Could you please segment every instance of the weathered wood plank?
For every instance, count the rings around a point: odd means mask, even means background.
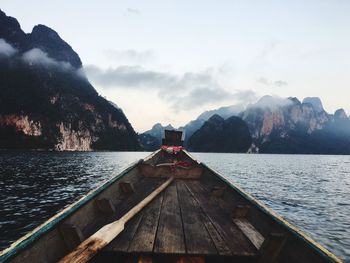
[[[76,226],[68,224],[62,224],[59,228],[60,233],[69,251],[73,249],[81,243],[84,239],[84,237],[80,229]]]
[[[136,184],[135,189],[135,193],[123,199],[121,199],[117,205],[114,206],[116,210],[115,214],[102,214],[96,218],[94,223],[88,228],[84,229],[83,233],[86,237],[92,234],[103,226],[114,221],[119,219],[129,211],[129,210],[140,202],[162,183],[166,180],[154,178],[152,179],[145,178]]]
[[[153,200],[145,209],[143,213],[143,217],[137,230],[132,240],[128,249],[128,252],[149,253],[153,251],[154,244],[160,213],[163,197],[163,192],[158,197]]]
[[[258,262],[261,263],[272,263],[277,262],[278,257],[283,247],[286,242],[286,235],[282,233],[271,233],[269,236],[262,245],[261,250],[262,255]]]
[[[129,195],[133,194],[135,191],[134,187],[132,183],[127,181],[123,181],[119,183],[119,186],[121,190],[124,194]]]
[[[239,218],[233,219],[234,222],[246,236],[253,244],[258,250],[260,249],[264,241],[264,237],[260,234],[248,220],[243,218]]]
[[[178,258],[175,262],[176,263],[205,263],[205,258],[200,256],[182,256]]]
[[[210,255],[216,255],[217,251],[215,246],[203,222],[203,214],[202,212],[193,198],[190,194],[185,185],[184,181],[177,181],[176,184],[177,187],[180,206],[185,238],[186,246],[186,252],[193,255],[197,254],[201,255],[205,254]]]
[[[205,213],[210,220],[213,224],[220,235],[225,241],[234,256],[252,256],[254,257],[259,255],[258,250],[254,246],[242,232],[233,222],[230,213],[220,208],[219,206],[212,202],[210,202],[210,192],[205,190],[201,185],[200,181],[187,181],[186,184],[189,190],[193,195],[198,202]]]
[[[110,199],[104,198],[99,199],[95,200],[95,203],[99,211],[101,211],[103,213],[110,214],[114,214],[116,211],[115,207]]]
[[[235,218],[245,218],[247,215],[249,211],[249,206],[245,205],[239,205],[235,207],[233,211],[232,217]]]
[[[156,238],[154,250],[155,253],[171,253],[176,254],[185,253],[185,249],[184,236],[179,204],[177,192],[176,185],[172,184],[172,185],[168,187],[164,193],[164,195]]]
[[[163,190],[167,188],[172,182],[175,179],[172,177],[170,178],[141,201],[118,220],[104,226],[96,232],[83,242],[70,253],[63,258],[59,261],[60,263],[73,262],[87,262],[111,242],[117,236],[124,230],[125,224],[146,207],[150,203],[161,194],[163,194]],[[150,235],[149,231],[145,231],[145,235]],[[145,217],[147,218],[148,214],[146,213]],[[152,204],[150,207],[152,208]]]
[[[107,252],[127,252],[127,251],[129,247],[130,243],[134,236],[143,216],[143,212],[142,210],[139,214],[128,223],[124,231],[104,249],[102,253]]]
[[[203,222],[211,238],[214,243],[219,255],[229,256],[232,255],[232,254],[224,239],[222,238],[210,220],[205,214],[203,210],[200,206],[200,205],[191,192],[189,191],[199,209],[203,212]]]
[[[137,258],[137,263],[152,263],[154,262],[152,257],[148,256],[146,256],[142,255]]]

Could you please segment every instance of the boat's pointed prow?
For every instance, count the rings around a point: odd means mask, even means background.
[[[164,141],[166,145],[141,161],[134,164],[117,176],[100,186],[17,242],[0,255],[0,262],[56,262],[61,259],[65,262],[85,262],[92,258],[93,262],[158,262],[250,262],[255,263],[270,262],[287,263],[291,262],[302,263],[312,262],[316,263],[341,262],[341,260],[263,205],[236,185],[204,164],[197,161],[177,142],[181,135],[172,132]]]

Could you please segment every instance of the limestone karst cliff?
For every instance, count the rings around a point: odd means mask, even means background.
[[[0,10],[0,149],[35,149],[85,151],[94,150],[136,150],[140,149],[136,134],[122,110],[99,95],[83,73],[81,59],[68,43],[61,39],[58,33],[48,27],[41,25],[35,26],[30,34],[23,32],[17,20],[8,16]]]

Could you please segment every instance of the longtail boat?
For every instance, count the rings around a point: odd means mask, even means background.
[[[181,145],[179,133],[168,131],[163,142],[164,146],[147,157],[133,164],[122,172],[65,209],[0,253],[0,262],[180,262],[279,262],[343,262],[340,259],[247,193],[234,183],[191,156]]]

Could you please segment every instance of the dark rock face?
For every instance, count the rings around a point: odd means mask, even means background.
[[[303,104],[304,104],[308,103],[312,105],[315,111],[319,113],[320,112],[324,111],[323,105],[320,99],[321,98],[315,97],[307,97],[303,99]]]
[[[339,109],[335,111],[334,115],[334,119],[336,120],[343,119],[347,119],[348,117],[344,109]]]
[[[303,154],[350,154],[350,121],[344,112],[340,110],[334,116],[327,113],[323,110],[321,101],[317,99],[311,103],[309,99],[302,103],[294,99],[288,98],[285,103],[275,107],[270,106],[264,107],[257,105],[252,105],[239,115],[248,125],[253,138],[253,142],[259,152],[264,153],[280,153]]]
[[[6,40],[6,45],[11,45],[17,52],[11,55],[0,56],[0,148],[70,150],[136,150],[140,149],[136,134],[122,111],[100,96],[80,71],[81,62],[79,57],[68,44],[61,39],[55,31],[41,25],[34,28],[32,33],[27,35],[20,28],[19,24],[14,18],[8,17],[0,11],[0,39]]]
[[[83,65],[78,55],[71,47],[71,46],[61,39],[57,32],[48,27],[44,25],[39,25],[35,26],[30,34],[27,34],[23,32],[18,22],[15,18],[8,16],[0,10],[0,37],[17,49],[19,52],[23,52],[28,51],[34,48],[38,48],[44,52],[50,57],[58,61],[66,62],[70,63],[72,67],[79,68]]]
[[[164,134],[164,130],[174,130],[174,127],[169,124],[170,125],[164,126],[163,126],[159,123],[157,123],[149,130],[139,135],[138,137],[140,144],[146,152],[147,151],[153,151],[160,148],[160,147],[162,143],[162,139]]]
[[[318,154],[350,154],[350,120],[343,109],[339,109],[332,115],[324,111],[321,100],[316,97],[308,98],[304,99],[302,104],[297,98],[278,98],[270,96],[263,96],[257,103],[250,105],[238,115],[247,123],[252,139],[252,146],[249,151],[253,152],[268,153]],[[210,112],[216,111],[206,111],[204,115]]]
[[[233,116],[237,116],[240,112],[244,110],[244,107],[241,105],[233,105],[229,106],[221,107],[220,108],[203,112],[203,113],[198,116],[197,120],[199,120],[201,119],[206,121],[207,120],[212,116],[216,114],[220,116],[225,119],[230,117]]]
[[[143,134],[139,134],[138,138],[141,146],[145,151],[154,151],[160,148],[161,144],[161,142],[159,142],[158,138],[155,137],[151,135],[146,133],[141,133]]]
[[[194,119],[184,126],[183,126],[178,129],[184,132],[184,146],[187,147],[188,145],[189,140],[193,134],[195,132],[202,127],[206,120],[198,117],[195,121]]]
[[[45,52],[51,57],[58,61],[68,62],[74,67],[78,68],[82,66],[82,63],[77,53],[63,40],[59,36],[55,31],[48,27],[44,25],[38,25],[33,28],[32,32],[28,36],[31,47],[40,49]]]
[[[218,115],[213,115],[209,120],[204,123],[202,127],[193,134],[189,141],[189,149],[194,151],[201,152],[233,152],[242,153],[247,152],[250,147],[252,143],[252,139],[248,127],[244,121],[238,117],[231,117],[225,120]]]
[[[26,34],[22,31],[20,25],[16,19],[12,17],[7,16],[4,12],[0,10],[0,38],[2,38],[13,45],[15,48],[20,49],[25,49],[27,45],[27,38]]]

